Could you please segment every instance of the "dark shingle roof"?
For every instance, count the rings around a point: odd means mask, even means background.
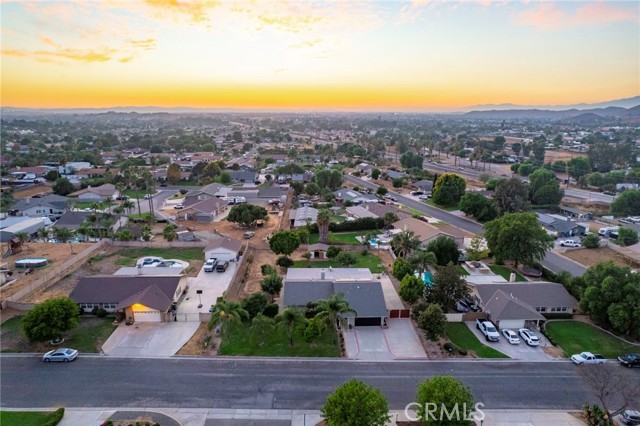
[[[119,302],[115,309],[118,310],[124,309],[134,304],[140,304],[145,306],[165,313],[172,305],[172,300],[157,286],[153,284],[137,292],[125,299]]]
[[[552,306],[559,307],[576,307],[578,303],[567,291],[562,284],[543,282],[529,282],[517,284],[513,283],[503,284],[477,284],[476,290],[481,299],[484,303],[488,302],[498,289],[533,307],[548,307]]]
[[[484,306],[484,311],[491,315],[491,318],[496,321],[507,320],[544,320],[545,318],[532,307],[526,303],[511,296],[507,293],[501,290],[497,290],[494,294]]]

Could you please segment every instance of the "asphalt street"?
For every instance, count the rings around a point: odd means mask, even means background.
[[[487,409],[578,409],[588,400],[596,402],[580,377],[580,368],[567,361],[548,362],[476,361],[432,361],[356,362],[345,360],[258,359],[201,359],[193,358],[125,359],[100,356],[81,356],[73,363],[42,363],[40,356],[1,355],[0,390],[2,407],[22,407],[27,408],[60,406],[77,407],[145,407],[289,409],[319,409],[336,386],[354,377],[378,388],[388,397],[390,409],[401,409],[414,400],[417,383],[435,375],[452,375],[470,387],[476,402],[482,402]],[[629,380],[640,380],[640,371],[629,371]],[[624,368],[612,364],[609,368]]]
[[[391,191],[388,193],[397,198],[398,202],[432,217],[443,221],[475,234],[480,234],[484,231],[482,225],[467,218],[457,216],[451,213],[412,199],[397,193]],[[580,276],[586,272],[586,268],[579,264],[556,253],[548,250],[545,257],[541,262],[542,265],[553,272],[567,271],[575,276]],[[362,187],[369,188],[375,190],[378,186],[370,182],[355,177],[350,175],[345,175],[345,179]]]

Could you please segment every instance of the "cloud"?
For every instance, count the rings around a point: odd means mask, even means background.
[[[520,25],[529,26],[542,30],[551,30],[570,27],[589,25],[602,25],[617,22],[630,21],[634,21],[638,22],[639,18],[638,11],[624,8],[598,1],[598,2],[585,4],[572,12],[568,12],[559,8],[555,3],[551,2],[542,3],[522,12],[515,17],[515,22]],[[637,3],[633,6],[637,8]]]
[[[145,3],[155,8],[171,13],[177,12],[177,13],[189,16],[193,22],[197,23],[209,21],[209,9],[214,8],[218,6],[218,2],[214,1],[191,1],[169,0],[145,0]]]
[[[149,39],[139,40],[130,40],[128,44],[135,48],[145,50],[152,50],[156,48],[157,46],[157,40],[156,40],[152,38],[147,38]]]
[[[106,62],[111,60],[113,54],[117,51],[114,49],[105,48],[98,50],[87,50],[69,49],[71,48],[56,50],[38,50],[32,51],[8,48],[2,50],[2,55],[29,58],[35,59],[40,62],[58,62],[66,60],[91,63],[94,62]]]

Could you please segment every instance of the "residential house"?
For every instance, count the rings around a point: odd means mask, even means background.
[[[24,216],[26,217],[7,217],[4,219],[0,220],[0,242],[5,243],[10,241],[19,234],[25,233],[30,237],[36,234],[38,230],[50,225],[52,222],[46,217],[35,217],[35,218]]]
[[[104,200],[115,200],[119,196],[119,192],[113,184],[106,184],[96,187],[88,187],[75,192],[70,194],[70,196],[75,197],[79,200],[99,201]]]
[[[370,175],[374,167],[372,165],[365,163],[361,163],[355,166],[356,170],[365,175]]]
[[[414,188],[419,191],[422,191],[426,193],[431,193],[433,189],[433,181],[431,180],[421,180],[411,184],[413,188]]]
[[[412,231],[420,242],[421,248],[426,248],[430,242],[442,236],[449,238],[456,242],[457,246],[462,248],[464,241],[464,237],[453,235],[444,231],[440,228],[426,222],[410,217],[409,218],[405,218],[393,223],[394,228],[404,231]]]
[[[16,201],[12,207],[10,213],[13,215],[19,215],[33,217],[47,217],[53,220],[58,219],[68,208],[68,197],[52,194],[39,198],[27,198]]]
[[[89,162],[68,162],[58,167],[58,172],[63,175],[71,175],[80,170],[85,169],[89,169],[93,167]]]
[[[243,251],[243,242],[238,240],[232,239],[228,237],[222,237],[211,241],[204,249],[205,255],[205,259],[215,258],[219,261],[235,261],[239,259]]]
[[[584,235],[588,230],[588,226],[585,224],[578,223],[565,216],[537,213],[538,221],[541,225],[548,233],[556,238],[572,237],[573,236]]]
[[[90,168],[86,169],[82,169],[75,172],[75,174],[79,179],[90,178],[98,178],[103,177],[108,170],[105,168]]]
[[[101,308],[109,312],[122,312],[129,322],[168,322],[174,319],[174,308],[187,288],[187,276],[107,275],[82,277],[69,297],[76,302],[83,311],[89,313],[95,308]]]
[[[405,178],[407,175],[405,173],[389,169],[388,168],[385,172],[388,178],[392,180],[394,179]]]
[[[289,213],[290,227],[295,228],[301,227],[307,225],[307,223],[311,224],[316,223],[318,212],[318,210],[312,207],[308,206],[304,206],[297,209],[291,209]]]
[[[185,200],[183,203],[184,209],[176,213],[176,218],[181,219],[190,220],[209,223],[214,221],[217,217],[227,210],[228,205],[228,201],[215,197],[210,197],[205,199],[199,200],[195,197],[190,197],[188,200],[185,196]]]
[[[380,281],[374,278],[369,269],[363,268],[289,268],[283,284],[282,305],[286,307],[292,306],[303,307],[309,302],[328,299],[333,294],[341,294],[356,312],[343,315],[343,319],[349,327],[354,326],[384,326],[389,315]]]
[[[224,171],[230,175],[232,183],[248,183],[255,184],[259,183],[259,176],[257,172],[253,171],[231,170],[226,170]]]
[[[74,231],[81,227],[88,217],[94,214],[90,212],[78,211],[65,211],[60,217],[53,226],[54,229],[59,228],[65,228]]]
[[[399,219],[407,218],[412,216],[412,214],[406,210],[400,209],[394,205],[388,204],[371,203],[367,203],[362,207],[370,213],[373,213],[376,217],[383,218],[386,213],[392,213]]]
[[[376,214],[370,211],[368,207],[374,203],[366,203],[365,205],[361,205],[351,206],[346,208],[346,212],[349,217],[357,219],[368,217],[373,218],[379,218]]]
[[[365,194],[351,189],[345,188],[334,191],[336,201],[344,203],[348,201],[354,204],[369,203],[377,203],[379,200],[375,195],[371,194]]]
[[[586,212],[582,210],[571,207],[565,206],[559,206],[560,212],[563,215],[574,219],[587,221],[593,218],[593,214],[590,212]]]
[[[51,167],[43,166],[25,167],[21,167],[13,167],[8,170],[10,175],[18,179],[27,179],[26,175],[33,176],[32,178],[41,178],[45,176],[51,169]]]
[[[474,292],[478,297],[483,310],[499,328],[507,328],[518,329],[526,326],[528,321],[535,321],[536,324],[558,314],[570,316],[578,306],[577,300],[569,294],[562,284],[546,282],[530,282],[526,283],[480,284],[474,285]]]

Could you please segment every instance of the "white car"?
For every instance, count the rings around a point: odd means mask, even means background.
[[[517,334],[513,331],[509,329],[502,329],[502,334],[509,343],[515,345],[520,344],[520,340]]]
[[[581,243],[574,240],[563,240],[562,242],[561,240],[560,246],[565,247],[581,247]]]
[[[540,345],[540,341],[538,337],[530,330],[526,328],[522,328],[520,329],[519,330],[519,334],[526,343],[530,346],[538,346]]]
[[[424,194],[417,197],[421,200],[427,200],[432,197],[431,196],[427,194]]]
[[[61,348],[54,350],[50,351],[43,355],[43,362],[67,362],[72,361],[76,359],[78,355],[78,351],[74,349],[68,348]]]
[[[213,272],[215,268],[217,263],[217,259],[213,258],[210,258],[205,262],[204,267],[204,272]]]
[[[183,204],[176,204],[174,207],[174,209],[179,210],[177,209],[182,209],[184,208]]]

